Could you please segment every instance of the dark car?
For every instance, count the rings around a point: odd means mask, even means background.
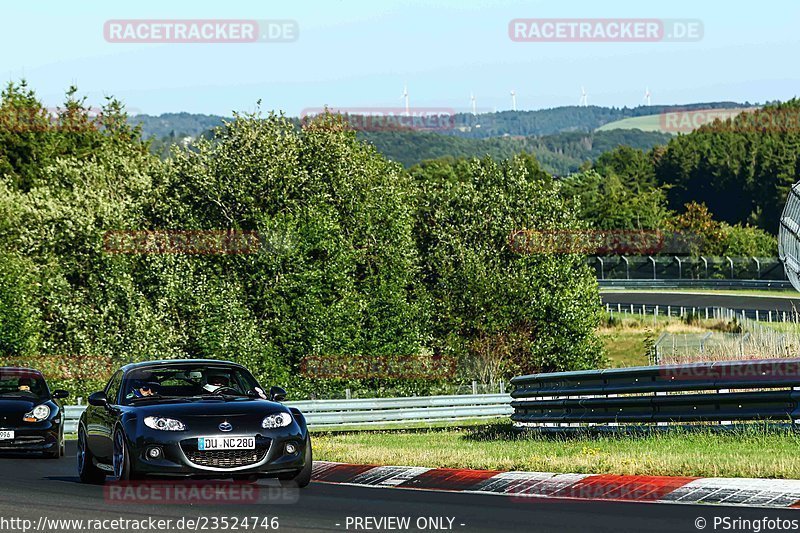
[[[64,410],[60,400],[68,396],[68,392],[61,390],[50,391],[41,372],[28,368],[0,367],[0,452],[39,452],[50,458],[58,458],[64,456]]]
[[[104,390],[89,396],[89,406],[80,418],[78,430],[78,470],[82,482],[102,483],[108,474],[119,480],[131,480],[149,476],[171,476],[201,478],[239,478],[276,477],[283,483],[304,487],[310,482],[312,463],[311,442],[304,417],[299,410],[281,405],[287,392],[275,386],[267,394],[248,370],[237,363],[212,360],[172,360],[129,364],[115,373]]]

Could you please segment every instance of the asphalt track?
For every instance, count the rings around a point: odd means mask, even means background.
[[[259,516],[278,517],[279,531],[462,531],[520,532],[537,531],[659,532],[699,531],[694,522],[702,516],[707,531],[714,531],[714,518],[758,520],[769,519],[800,520],[800,512],[789,510],[640,503],[586,502],[394,489],[380,489],[331,484],[313,483],[293,503],[248,505],[216,503],[199,505],[126,502],[108,503],[103,487],[84,485],[77,480],[74,463],[75,443],[69,442],[67,457],[57,460],[0,455],[0,522],[14,518],[31,520],[35,532],[41,516],[50,520],[70,518],[88,520],[132,519],[139,520],[151,517],[155,519],[208,518]],[[410,528],[404,529],[347,527],[347,517],[411,517]],[[452,529],[417,527],[416,522],[420,517],[448,517],[453,519]],[[37,531],[77,531],[74,528],[51,528]],[[271,485],[271,481],[261,481],[257,488],[267,490]],[[174,526],[159,531],[188,531]],[[7,521],[1,531],[15,531]],[[220,531],[207,522],[205,531]],[[133,531],[133,529],[106,529],[102,531]]]
[[[601,293],[603,303],[616,304],[653,305],[679,307],[723,307],[736,310],[745,309],[750,310],[790,312],[795,311],[800,312],[800,298],[759,296],[720,294],[696,293],[687,292],[683,293],[632,291],[613,291]]]

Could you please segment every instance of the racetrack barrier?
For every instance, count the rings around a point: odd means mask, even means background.
[[[574,425],[666,423],[722,422],[758,420],[778,420],[788,422],[800,419],[800,358],[746,361],[730,361],[586,371],[549,373],[515,377],[511,380],[516,389],[512,392],[513,422],[522,427],[553,427],[565,424]]]
[[[507,394],[480,394],[476,395],[462,395],[392,398],[353,399],[347,400],[316,400],[285,402],[285,406],[299,408],[306,418],[309,428],[322,430],[343,428],[354,429],[367,429],[378,426],[406,425],[410,423],[428,423],[508,416],[512,411],[510,404],[511,396]],[[78,421],[86,406],[65,406],[65,433],[76,433]]]

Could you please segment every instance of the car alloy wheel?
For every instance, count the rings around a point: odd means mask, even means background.
[[[86,439],[84,431],[79,431],[78,435],[77,450],[76,459],[77,457],[77,464],[78,472],[80,473],[85,471],[86,455]]]
[[[115,479],[119,481],[126,479],[126,448],[122,431],[118,430],[114,433],[113,454],[113,470]]]

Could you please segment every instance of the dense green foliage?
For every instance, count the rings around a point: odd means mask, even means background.
[[[0,275],[0,345],[3,361],[39,366],[74,391],[86,394],[116,365],[133,360],[180,357],[230,358],[245,363],[266,383],[285,383],[298,395],[340,393],[347,386],[362,394],[434,393],[479,377],[506,378],[518,370],[585,368],[599,364],[602,352],[594,336],[599,301],[596,283],[577,257],[548,255],[534,258],[510,253],[506,237],[518,224],[570,227],[581,223],[533,158],[520,158],[508,163],[475,162],[410,173],[386,159],[334,117],[323,116],[302,126],[282,117],[238,116],[217,131],[212,141],[202,140],[164,161],[152,154],[117,102],[111,100],[95,118],[72,93],[57,117],[49,118],[27,87],[10,86],[4,94],[1,111],[36,117],[35,127],[0,121],[0,162],[0,246],[5,250]],[[302,376],[304,357],[329,355],[358,358],[402,355],[456,359],[455,374],[417,379],[413,377]],[[114,245],[116,237],[141,230],[255,232],[258,244],[234,253],[154,253],[155,247],[132,250]],[[494,366],[498,353],[505,363]]]
[[[740,114],[733,119],[704,126],[690,134],[680,136],[669,143],[666,150],[653,158],[659,182],[672,185],[669,195],[671,206],[676,207],[692,201],[704,202],[714,214],[724,221],[733,224],[749,222],[772,233],[777,233],[778,220],[790,186],[796,181],[800,166],[800,101],[794,100],[781,104],[771,105],[751,113]]]
[[[539,170],[534,159],[519,157],[499,165],[490,159],[465,161],[455,163],[433,162],[415,168],[413,174],[420,186],[419,205],[416,226],[423,267],[423,278],[432,296],[434,321],[434,338],[444,341],[453,350],[471,352],[474,368],[483,370],[485,382],[510,374],[594,367],[599,363],[599,349],[594,333],[599,321],[597,283],[578,255],[556,257],[550,254],[518,255],[508,247],[509,229],[530,228],[549,229],[578,228],[580,224],[575,211],[559,193],[557,184]]]

